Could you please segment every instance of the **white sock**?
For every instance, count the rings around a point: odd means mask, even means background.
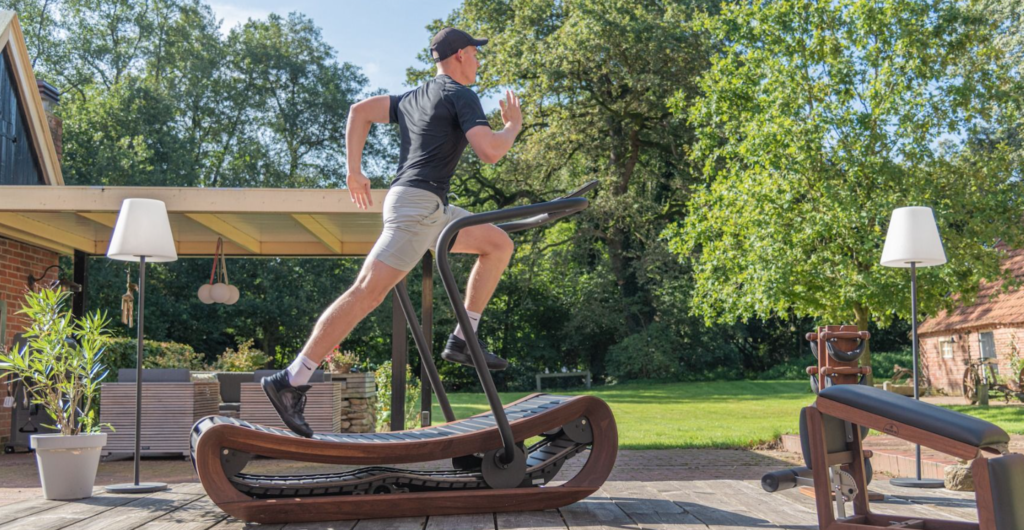
[[[288,366],[287,370],[289,374],[289,382],[293,387],[307,384],[313,373],[318,366],[301,354]]]
[[[481,314],[465,309],[470,319],[474,333],[478,328],[481,317]],[[466,340],[460,325],[457,326],[453,334],[463,340]]]

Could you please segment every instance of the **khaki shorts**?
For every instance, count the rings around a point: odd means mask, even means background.
[[[428,250],[434,251],[440,233],[450,222],[472,214],[465,209],[450,205],[446,207],[438,196],[429,191],[403,186],[391,188],[387,194],[383,206],[384,229],[367,258],[377,259],[390,266],[405,272],[412,270]]]

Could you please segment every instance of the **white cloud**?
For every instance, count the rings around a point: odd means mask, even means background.
[[[251,8],[243,5],[239,5],[220,3],[211,3],[210,5],[217,19],[222,21],[221,28],[221,33],[226,34],[234,27],[251,19],[264,19],[272,12],[271,10]]]

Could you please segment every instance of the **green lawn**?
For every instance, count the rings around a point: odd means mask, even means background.
[[[592,394],[607,402],[615,414],[621,448],[632,449],[754,447],[777,439],[781,434],[797,432],[799,410],[814,400],[805,381],[736,381],[718,382],[652,384],[631,384],[603,387],[587,392],[557,392],[561,394]],[[985,407],[949,406],[948,408],[993,422],[1013,434],[1024,434],[1024,407]],[[489,410],[483,393],[456,393],[449,396],[457,418],[463,418]],[[509,403],[532,392],[501,393],[502,403]],[[439,419],[443,417],[435,403],[433,415]]]
[[[675,383],[669,384],[633,384],[604,387],[588,392],[558,392],[572,395],[589,393],[602,399],[610,405],[616,418],[621,448],[642,449],[728,447],[752,447],[774,440],[784,433],[796,431],[799,410],[813,400],[806,382],[737,381],[732,382]],[[489,410],[484,394],[450,393],[453,410],[459,419]],[[507,404],[532,392],[501,393],[502,402]],[[433,416],[443,418],[435,403]]]
[[[944,407],[982,419],[998,425],[1010,434],[1024,434],[1024,408],[1016,406],[989,406],[985,407],[962,405],[950,405]]]

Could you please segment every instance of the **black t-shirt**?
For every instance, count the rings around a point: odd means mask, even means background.
[[[413,90],[399,96],[390,95],[390,123],[399,123],[401,140],[399,167],[391,186],[404,186],[427,190],[437,194],[446,205],[451,180],[458,162],[468,143],[466,132],[479,125],[489,126],[478,96],[469,88],[460,84],[446,75],[439,75]]]

